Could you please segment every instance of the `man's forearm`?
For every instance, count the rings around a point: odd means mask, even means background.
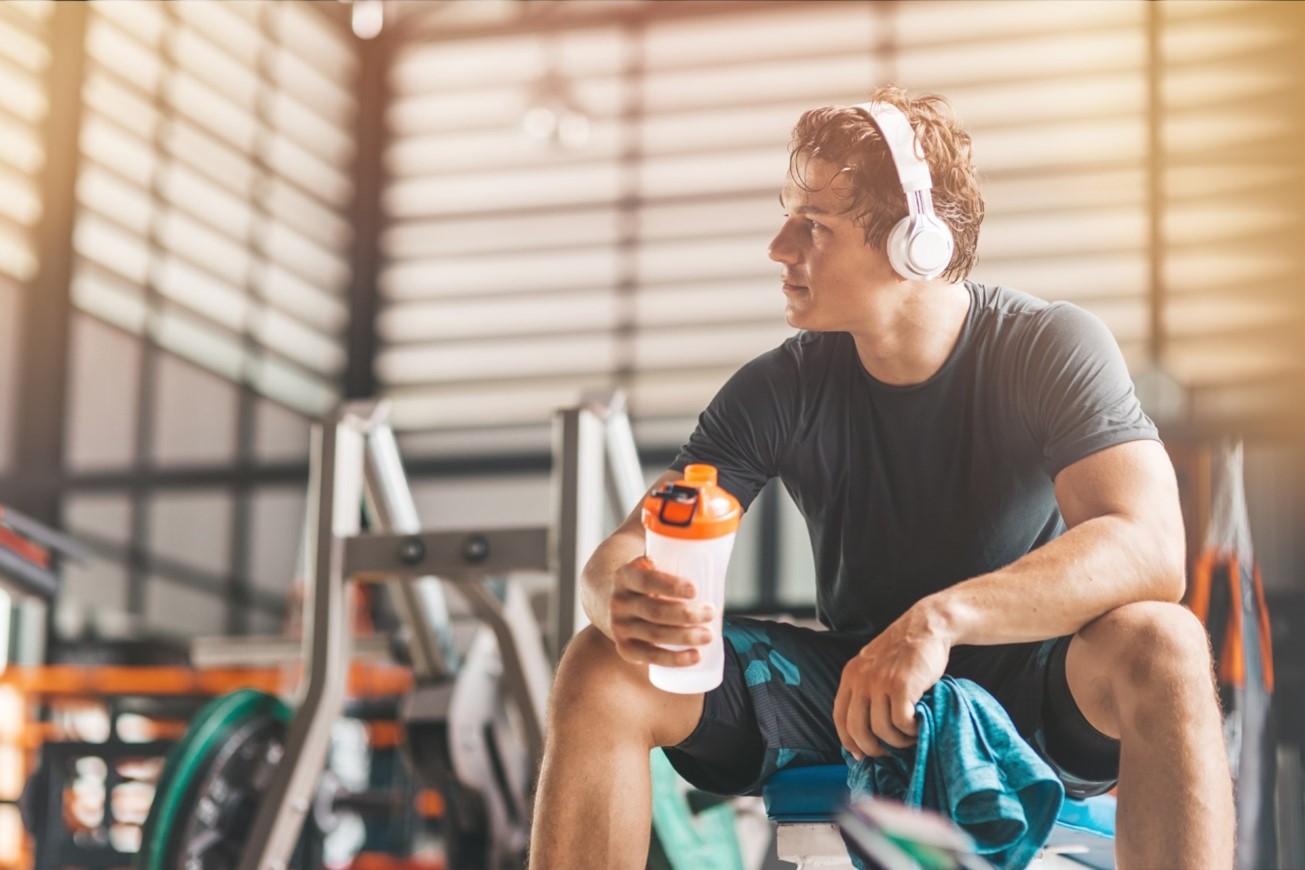
[[[1119,515],[1105,515],[1088,520],[1005,568],[965,581],[922,600],[916,607],[955,644],[987,645],[1041,640],[1074,633],[1100,615],[1127,603],[1145,600],[1179,601],[1184,589],[1182,534],[1150,524]]]

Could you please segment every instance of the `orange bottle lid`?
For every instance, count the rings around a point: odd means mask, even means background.
[[[685,467],[682,479],[668,484],[646,496],[643,504],[642,518],[645,528],[666,537],[686,539],[710,539],[736,532],[742,515],[742,509],[738,501],[728,492],[717,485],[717,468],[704,464],[692,464]]]

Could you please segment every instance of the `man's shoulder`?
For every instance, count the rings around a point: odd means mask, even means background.
[[[1104,328],[1098,317],[1080,306],[1066,301],[1050,301],[1008,286],[973,284],[978,311],[977,328],[995,338],[1000,336],[1002,348],[1009,350],[1022,345],[1021,339],[1036,343],[1069,339]]]
[[[764,352],[747,364],[746,368],[774,371],[781,370],[797,374],[825,366],[839,355],[844,333],[813,332],[802,330],[791,336],[779,345]]]
[[[841,392],[834,386],[847,380],[849,369],[845,344],[850,345],[850,337],[843,333],[803,332],[792,335],[780,344],[756,356],[737,370],[723,389],[722,393],[757,407],[768,404],[795,410],[799,413],[818,397]]]
[[[1044,316],[1058,304],[1005,285],[971,282],[971,286],[979,313],[1000,321],[1010,321],[1005,325],[1020,325]]]

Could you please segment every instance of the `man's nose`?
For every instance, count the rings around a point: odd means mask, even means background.
[[[789,231],[787,222],[772,239],[768,246],[768,256],[771,260],[785,264],[794,264],[797,260],[797,249],[793,242],[792,235]]]

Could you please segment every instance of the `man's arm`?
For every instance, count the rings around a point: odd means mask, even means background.
[[[660,644],[701,645],[710,639],[708,624],[713,616],[710,605],[690,602],[695,592],[692,583],[682,578],[656,571],[644,556],[645,542],[640,503],[622,525],[599,546],[585,566],[581,579],[581,601],[585,612],[595,627],[615,643],[618,653],[628,661],[672,667],[694,665],[700,656],[696,649],[672,651],[660,648]],[[668,470],[654,485],[654,489],[682,478],[682,472]]]
[[[1133,441],[1105,449],[1067,466],[1055,479],[1056,497],[1067,526],[1066,533],[1002,569],[965,581],[921,600],[871,642],[846,666],[835,703],[834,722],[844,746],[856,756],[882,754],[879,739],[897,747],[911,745],[915,736],[914,704],[943,674],[951,647],[963,644],[989,645],[1043,640],[1074,633],[1100,615],[1128,603],[1147,600],[1178,601],[1184,592],[1185,541],[1173,467],[1161,445],[1153,441]]]
[[[1108,448],[1067,466],[1055,479],[1056,497],[1069,531],[1001,570],[966,581],[929,597],[918,604],[937,613],[951,643],[988,645],[1040,640],[1074,633],[1098,616],[1125,604],[1144,600],[1179,601],[1184,593],[1185,539],[1174,470],[1161,444],[1153,441],[1135,441]]]

